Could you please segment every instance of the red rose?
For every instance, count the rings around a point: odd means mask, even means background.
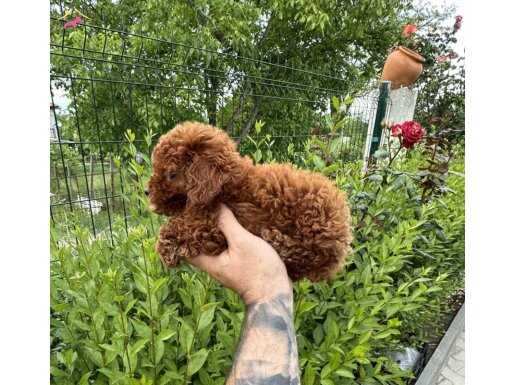
[[[407,121],[402,123],[401,127],[402,133],[402,146],[408,149],[412,148],[412,147],[424,137],[426,133],[425,129],[417,122],[413,121]]]
[[[394,124],[391,128],[391,135],[394,136],[398,136],[402,134],[401,124]]]
[[[403,33],[402,33],[404,37],[409,37],[409,36],[417,31],[417,26],[413,24],[408,24],[404,26]]]
[[[456,23],[457,22],[461,22],[463,18],[461,15],[457,15],[455,18]]]

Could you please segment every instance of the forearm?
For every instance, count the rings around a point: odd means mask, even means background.
[[[268,300],[254,302],[247,305],[247,310],[239,344],[231,372],[227,381],[227,385],[300,385],[297,345],[293,320],[293,296],[290,292],[285,294],[280,294]]]

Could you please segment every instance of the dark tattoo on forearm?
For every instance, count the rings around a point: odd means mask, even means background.
[[[300,385],[297,346],[293,321],[293,300],[291,295],[283,294],[265,302],[260,302],[248,305],[239,345],[235,357],[232,369],[226,384],[231,385]]]

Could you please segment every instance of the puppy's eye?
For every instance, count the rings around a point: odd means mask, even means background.
[[[174,180],[177,174],[173,172],[169,172],[168,174],[167,172],[167,179],[170,181]]]

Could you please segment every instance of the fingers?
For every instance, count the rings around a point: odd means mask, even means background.
[[[212,264],[217,257],[215,256],[210,256],[202,254],[199,255],[191,258],[184,258],[185,261],[194,266],[200,269],[209,273],[209,269]]]
[[[219,272],[226,268],[230,263],[230,256],[227,251],[223,251],[220,255],[214,256],[206,255],[202,254],[192,258],[185,259],[187,262],[203,271],[208,273],[216,279],[219,279]]]
[[[250,234],[237,220],[232,212],[225,204],[221,204],[220,207],[218,219],[218,226],[220,230],[225,236],[229,244],[233,243],[243,236]]]
[[[248,239],[247,237],[252,234],[245,229],[237,220],[231,210],[225,205],[221,203],[218,215],[218,228],[224,235],[229,246],[234,245],[243,240]],[[221,254],[214,256],[201,254],[193,258],[185,258],[186,261],[192,265],[208,273],[216,278],[220,273],[228,268],[231,263],[231,257],[229,251],[225,250]]]

